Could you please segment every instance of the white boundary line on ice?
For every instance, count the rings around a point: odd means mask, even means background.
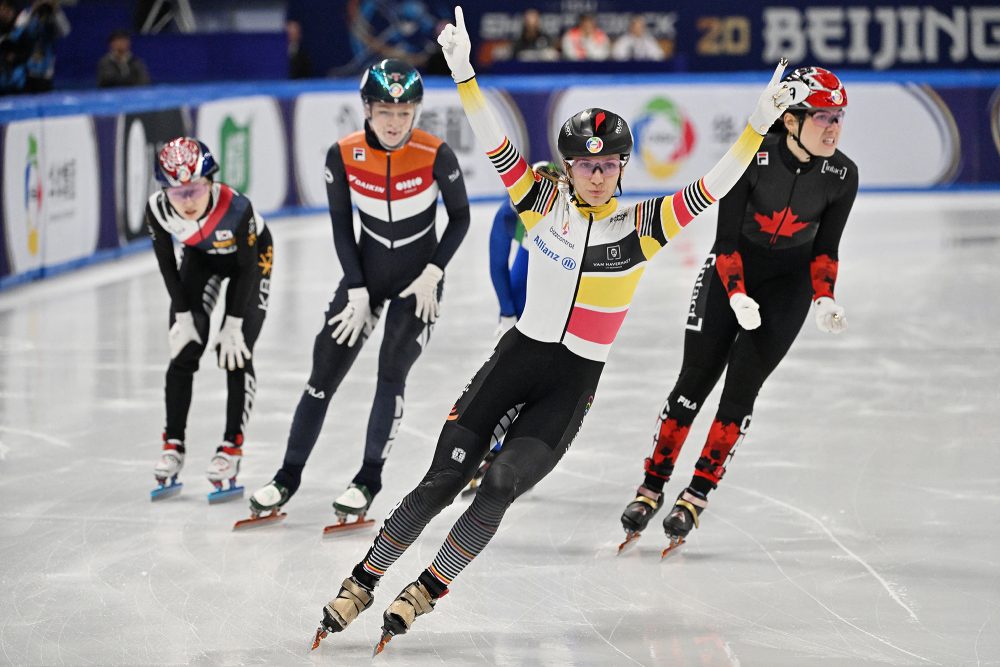
[[[913,610],[905,604],[893,590],[885,579],[877,573],[871,565],[844,545],[818,518],[799,508],[762,493],[734,485],[727,485],[727,487],[770,502],[806,518],[820,528],[822,532],[845,553],[867,570],[870,574],[888,593],[893,600],[908,613],[912,620],[919,622],[919,619]]]
[[[70,448],[73,446],[67,441],[34,431],[15,428],[4,426],[0,426],[0,432],[4,432],[28,436],[65,448]]]

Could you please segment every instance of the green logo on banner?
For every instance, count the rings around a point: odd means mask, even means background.
[[[221,180],[228,185],[236,190],[244,193],[249,190],[251,170],[250,157],[250,122],[243,126],[238,125],[231,116],[226,116],[221,128],[220,144],[221,148]]]
[[[29,134],[24,177],[24,201],[28,234],[27,241],[29,253],[33,256],[38,255],[40,249],[39,226],[43,196],[43,186],[39,161],[38,140],[34,134]]]

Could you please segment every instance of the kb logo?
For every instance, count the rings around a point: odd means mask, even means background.
[[[561,263],[564,268],[568,270],[572,270],[576,268],[577,265],[574,259],[570,257],[565,257]]]

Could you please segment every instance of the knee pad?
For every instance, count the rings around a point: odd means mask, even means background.
[[[205,349],[205,345],[189,344],[173,359],[172,359],[168,368],[168,372],[174,372],[182,374],[192,374],[198,370],[201,357]]]
[[[511,503],[518,491],[519,483],[519,476],[517,470],[507,463],[495,461],[489,468],[481,483],[476,498],[488,499],[505,507]]]
[[[458,470],[451,469],[429,471],[417,488],[420,499],[426,511],[435,516],[446,507],[450,505],[466,485],[466,481],[464,477]]]

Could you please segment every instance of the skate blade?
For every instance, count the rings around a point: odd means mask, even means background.
[[[252,517],[234,522],[233,531],[266,525],[282,521],[287,517],[286,513],[275,510],[269,514],[256,517]]]
[[[326,638],[328,634],[326,630],[321,626],[317,628],[310,650],[316,650],[320,645],[322,639]]]
[[[355,521],[340,521],[336,524],[328,525],[323,528],[323,536],[329,536],[371,526],[376,522],[372,519],[365,519],[364,515],[359,515]]]
[[[626,539],[618,546],[618,554],[621,554],[630,545],[635,543],[641,536],[641,532],[631,531],[627,531]]]
[[[232,485],[228,488],[221,488],[207,494],[209,504],[216,504],[226,502],[237,499],[242,499],[244,496],[244,487]]]
[[[161,485],[157,488],[150,491],[150,497],[151,501],[157,501],[170,498],[179,494],[183,487],[183,483],[175,481],[168,485]]]
[[[662,552],[661,556],[661,560],[664,559],[671,553],[677,549],[685,543],[685,539],[678,537],[670,537],[670,543]]]
[[[385,648],[394,635],[391,631],[383,629],[383,633],[381,639],[375,647],[372,656],[373,658],[381,653]]]

